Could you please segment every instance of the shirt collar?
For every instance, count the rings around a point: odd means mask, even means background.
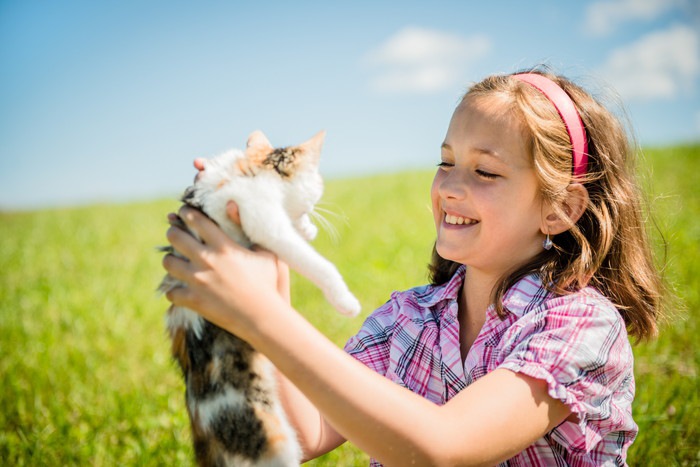
[[[515,316],[521,317],[541,304],[551,294],[546,289],[537,275],[532,274],[522,278],[507,291],[504,297],[503,302],[506,309]],[[432,307],[443,301],[456,300],[463,285],[466,272],[466,266],[462,265],[457,270],[451,279],[446,283],[435,286],[428,286],[417,292],[415,298],[417,303],[427,308]],[[488,308],[487,313],[496,315],[493,305]]]
[[[530,274],[517,281],[505,294],[503,300],[504,308],[513,315],[518,318],[522,317],[533,309],[537,307],[552,294],[543,286],[539,277],[535,274]],[[495,309],[492,304],[486,312],[495,315]]]
[[[423,290],[416,294],[415,298],[417,303],[425,307],[431,307],[442,301],[449,300],[456,300],[463,285],[466,269],[465,265],[461,265],[457,270],[450,280],[443,284],[435,286],[426,286]]]

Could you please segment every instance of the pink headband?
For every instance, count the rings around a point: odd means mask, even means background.
[[[562,119],[567,129],[572,147],[572,159],[573,173],[574,177],[580,177],[586,174],[587,169],[588,155],[587,137],[585,128],[578,112],[570,96],[558,85],[553,81],[542,75],[534,73],[513,74],[512,76],[520,81],[528,83],[537,89],[547,97],[555,107]]]

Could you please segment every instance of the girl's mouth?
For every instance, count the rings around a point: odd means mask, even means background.
[[[472,225],[478,223],[479,221],[470,218],[466,218],[459,216],[451,215],[446,213],[444,218],[446,223],[450,225]]]

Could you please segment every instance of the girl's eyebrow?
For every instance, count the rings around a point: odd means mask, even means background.
[[[506,163],[505,159],[501,155],[494,151],[490,149],[482,148],[476,148],[475,151],[482,154],[487,155],[502,163]],[[453,149],[450,145],[445,142],[443,142],[440,149],[444,149],[450,152],[454,153]]]
[[[490,156],[494,158],[498,161],[502,163],[506,162],[502,156],[497,152],[490,149],[482,148],[476,148],[476,151],[483,154]]]

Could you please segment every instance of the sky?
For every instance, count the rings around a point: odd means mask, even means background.
[[[323,128],[327,133],[321,160],[322,174],[329,179],[434,167],[453,109],[469,85],[495,73],[508,73],[543,64],[583,86],[631,124],[632,134],[643,147],[700,142],[700,4],[697,0],[503,1],[382,1],[378,0],[330,1],[76,1],[0,0],[0,210],[21,210],[178,197],[193,178],[192,160],[243,147],[250,132],[262,129],[276,147],[302,143]]]

